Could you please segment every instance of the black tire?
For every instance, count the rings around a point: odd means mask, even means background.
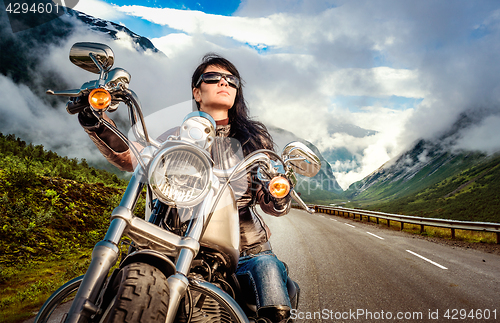
[[[119,323],[132,322],[146,322],[150,323],[159,322],[164,323],[168,309],[169,295],[166,276],[160,270],[148,264],[142,263],[132,263],[122,268],[115,281],[118,286],[118,290],[115,301],[109,315],[107,322]]]

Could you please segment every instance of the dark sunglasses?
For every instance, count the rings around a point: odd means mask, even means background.
[[[195,87],[198,87],[202,81],[208,84],[217,84],[223,77],[227,83],[232,87],[238,89],[240,85],[240,81],[238,77],[230,74],[225,74],[218,72],[208,72],[201,75],[196,84]]]

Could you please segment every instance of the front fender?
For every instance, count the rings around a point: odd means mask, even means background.
[[[161,253],[157,252],[153,250],[146,249],[142,250],[136,251],[130,254],[124,259],[120,265],[120,269],[131,263],[137,262],[146,263],[159,269],[167,278],[172,275],[176,273],[175,264],[165,255]]]

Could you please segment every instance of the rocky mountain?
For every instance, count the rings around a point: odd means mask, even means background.
[[[57,19],[52,20],[42,25],[19,32],[13,34],[7,15],[4,11],[0,12],[0,54],[0,73],[10,78],[16,83],[20,83],[36,89],[37,84],[44,84],[44,88],[39,90],[40,98],[45,101],[54,99],[43,94],[46,88],[65,88],[64,83],[61,78],[49,71],[45,71],[37,68],[40,63],[45,57],[39,53],[49,52],[45,50],[51,46],[60,44],[74,32],[78,22],[85,24],[92,31],[103,34],[116,41],[120,33],[125,33],[137,44],[136,48],[146,51],[147,50],[163,55],[147,38],[137,35],[122,25],[96,18],[68,8],[67,13]],[[36,78],[33,74],[36,69]]]
[[[415,143],[412,148],[395,158],[389,161],[364,179],[352,184],[345,193],[348,198],[366,203],[378,203],[397,199],[415,193],[439,182],[485,160],[486,155],[478,151],[468,151],[455,149],[454,145],[461,135],[461,131],[479,122],[478,115],[463,113],[451,128],[441,134],[438,138],[431,140],[422,139]]]
[[[67,98],[46,95],[46,89],[64,89],[73,88],[58,72],[48,66],[46,62],[50,60],[51,49],[63,46],[72,35],[80,33],[86,29],[100,37],[108,38],[110,43],[121,38],[131,40],[131,47],[139,52],[147,52],[162,56],[166,56],[154,46],[149,39],[138,35],[122,25],[96,18],[68,8],[65,14],[44,24],[18,32],[13,32],[5,10],[0,10],[0,75],[4,90],[9,89],[22,98],[24,105],[30,112],[21,113],[21,108],[17,111],[12,109],[12,100],[2,100],[0,107],[2,114],[0,118],[0,131],[15,134],[30,142],[42,143],[48,145],[51,149],[56,150],[60,147],[71,146],[73,142],[60,140],[56,143],[39,140],[36,129],[24,131],[22,118],[30,118],[31,121],[39,115],[51,114],[51,107],[55,111],[66,104]],[[115,172],[119,172],[112,166],[108,162],[93,162],[93,165]]]
[[[89,28],[97,32],[100,32],[109,35],[113,39],[118,39],[118,33],[123,32],[130,36],[132,40],[144,50],[150,50],[156,53],[164,54],[155,47],[149,39],[136,34],[124,26],[109,21],[94,17],[78,11],[70,9],[68,9],[68,15],[75,18],[89,26]]]

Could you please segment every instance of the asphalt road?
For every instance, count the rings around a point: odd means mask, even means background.
[[[341,217],[322,214],[309,214],[304,211],[293,209],[288,215],[280,218],[263,215],[272,232],[271,242],[277,256],[287,263],[290,269],[290,275],[301,287],[299,308],[293,314],[297,322],[494,322],[500,321],[500,256],[479,251],[434,243],[411,235]]]
[[[301,210],[292,209],[288,215],[278,218],[262,214],[272,231],[271,243],[277,256],[288,264],[291,278],[299,283],[301,290],[299,308],[292,315],[298,322],[500,322],[500,256],[470,249],[456,248],[427,241],[408,234],[340,217],[321,214],[309,214]]]

